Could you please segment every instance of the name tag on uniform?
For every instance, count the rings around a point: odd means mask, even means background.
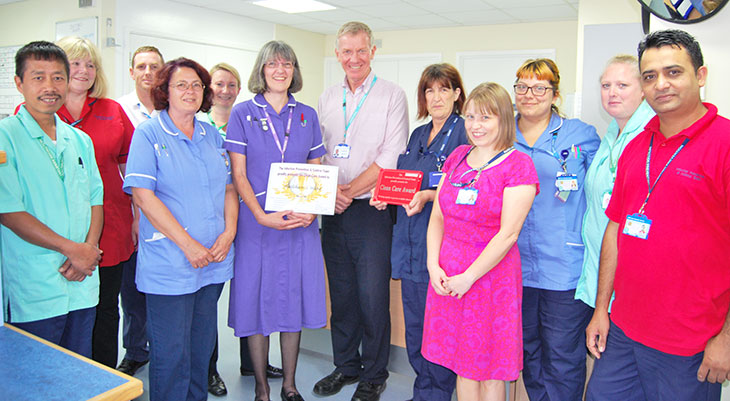
[[[647,239],[648,235],[652,222],[645,215],[637,214],[628,215],[624,226],[623,233],[637,238],[643,239]]]
[[[339,143],[341,144],[336,145],[333,152],[333,157],[336,158],[349,159],[350,155],[350,146],[344,143]]]
[[[602,199],[602,207],[604,211],[606,210],[610,202],[611,197],[612,193],[609,189],[608,191],[604,192]]]
[[[559,191],[578,191],[578,180],[576,174],[570,174],[563,172],[558,172],[555,184]]]
[[[456,200],[456,204],[463,205],[475,205],[478,195],[478,190],[474,188],[461,188],[458,193]]]
[[[440,171],[431,171],[433,172],[429,172],[429,187],[433,188],[437,187],[444,173]]]

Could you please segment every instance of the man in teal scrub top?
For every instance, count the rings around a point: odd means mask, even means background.
[[[103,252],[97,247],[103,220],[103,187],[96,163],[91,139],[84,133],[62,122],[55,114],[64,102],[68,86],[69,64],[63,51],[50,42],[31,42],[16,53],[16,87],[25,99],[17,114],[0,121],[0,149],[7,151],[7,163],[0,165],[0,250],[2,256],[3,300],[6,321],[18,327],[87,357],[91,356],[91,338],[98,298],[99,277],[94,272]]]

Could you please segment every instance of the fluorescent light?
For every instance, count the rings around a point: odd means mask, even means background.
[[[291,14],[296,13],[330,10],[332,10],[336,7],[314,0],[262,0],[258,1],[254,1],[253,4],[273,9]]]

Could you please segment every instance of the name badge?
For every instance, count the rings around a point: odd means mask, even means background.
[[[456,204],[461,205],[475,205],[478,195],[478,190],[474,188],[461,188],[458,193],[456,200]]]
[[[444,173],[440,171],[431,171],[433,172],[429,172],[429,187],[433,188],[437,187]]]
[[[612,193],[611,190],[607,190],[609,191],[604,192],[602,199],[602,207],[604,211],[606,210],[610,202]]]
[[[349,159],[350,155],[350,146],[344,143],[339,143],[341,144],[336,145],[333,152],[333,157],[336,158]]]
[[[563,172],[558,172],[555,184],[559,191],[578,191],[578,180],[576,174],[570,174]]]
[[[643,239],[647,239],[648,235],[652,222],[645,215],[637,214],[628,215],[624,226],[623,233],[637,238]]]

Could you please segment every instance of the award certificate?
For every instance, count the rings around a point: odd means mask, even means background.
[[[385,202],[389,204],[402,205],[409,204],[413,198],[416,192],[420,190],[423,174],[421,171],[386,169],[381,169],[379,175],[375,188],[373,196],[374,200]]]
[[[337,190],[338,167],[325,165],[301,163],[272,163],[270,168],[265,207],[266,211],[278,211],[291,210],[295,212],[328,215],[334,215]]]

